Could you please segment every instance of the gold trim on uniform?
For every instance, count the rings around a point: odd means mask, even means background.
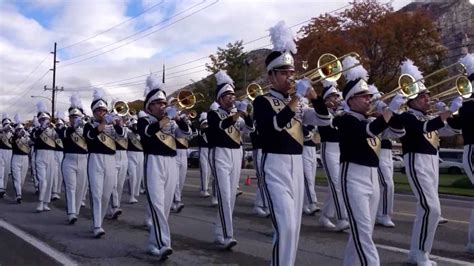
[[[55,140],[46,134],[44,130],[39,137],[40,140],[47,145],[52,148],[56,148],[56,144]]]
[[[439,137],[438,131],[434,131],[432,132],[428,132],[423,134],[426,140],[436,149],[440,148],[439,147],[440,142]]]
[[[172,135],[166,134],[161,131],[158,131],[155,135],[159,141],[160,141],[170,148],[174,150],[176,150],[176,143],[175,139]]]
[[[189,143],[188,139],[183,137],[184,138],[176,138],[176,141],[180,143],[182,145],[187,148],[189,147]]]
[[[378,156],[379,156],[381,148],[381,142],[380,138],[376,137],[374,138],[368,138],[366,139],[369,146],[370,147],[371,147],[376,154]]]
[[[286,131],[292,138],[294,138],[302,147],[304,142],[304,137],[302,127],[302,123],[294,117],[291,120],[282,130]],[[269,96],[264,96],[268,101],[272,107],[275,112],[278,113],[286,106],[285,102],[277,98]]]
[[[12,145],[9,138],[8,138],[4,135],[2,133],[2,137],[1,139],[5,146],[10,147],[8,148],[12,148]]]
[[[60,147],[61,149],[65,148],[63,147],[63,143],[62,140],[58,138],[59,139],[55,139],[55,141],[56,145]]]
[[[87,143],[84,137],[80,135],[75,132],[73,132],[70,137],[73,142],[78,146],[83,149],[83,150],[88,151]]]
[[[240,145],[241,143],[241,134],[240,130],[236,129],[235,124],[224,130],[224,131],[234,142]],[[225,119],[233,115],[233,114],[228,115],[224,114],[218,113],[221,120]]]
[[[314,132],[311,139],[313,143],[317,144],[321,143],[321,141],[320,134],[318,132]]]
[[[108,135],[102,132],[97,136],[97,137],[100,142],[110,149],[115,151],[116,149],[116,144],[114,139]]]
[[[128,139],[126,138],[117,138],[116,141],[117,143],[121,148],[126,150],[127,148],[128,150]]]
[[[26,144],[19,138],[15,140],[16,146],[17,144],[18,149],[27,154],[31,153],[30,152],[30,148],[29,145]]]
[[[143,149],[143,147],[138,137],[135,133],[130,133],[130,139],[133,146],[138,149],[142,151]]]

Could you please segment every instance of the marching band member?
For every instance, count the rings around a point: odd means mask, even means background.
[[[328,188],[329,192],[325,200],[319,220],[320,225],[328,229],[339,232],[349,228],[349,224],[345,207],[341,191],[339,169],[340,171],[340,160],[339,133],[336,127],[331,124],[317,127],[321,138],[321,159],[328,182]],[[341,103],[342,99],[340,93],[337,89],[337,82],[324,80],[322,81],[323,89],[321,97],[316,100],[316,111],[319,118],[329,120],[334,118],[340,114]],[[333,224],[330,219],[335,215],[337,223]]]
[[[34,185],[36,195],[39,195],[39,181],[37,177],[36,171],[35,150],[34,139],[30,138],[30,142],[34,143],[33,144],[30,149],[30,155],[31,169],[31,173]],[[35,128],[39,128],[40,127],[40,123],[38,121],[38,117],[34,114],[32,121],[33,126],[30,129],[30,137],[31,135]]]
[[[13,136],[12,143],[12,149],[13,153],[12,157],[11,166],[12,177],[16,198],[17,203],[22,203],[22,189],[26,176],[28,169],[29,160],[28,159],[28,155],[30,151],[29,142],[29,136],[24,127],[24,125],[21,121],[19,115],[17,114],[14,119],[15,121],[15,132]]]
[[[192,136],[192,134],[188,136],[183,136],[176,138],[176,159],[178,174],[179,179],[176,187],[175,192],[173,199],[173,203],[171,207],[171,211],[178,213],[184,208],[184,204],[181,202],[182,198],[182,192],[186,178],[187,171],[188,167],[188,160],[187,156],[189,144],[189,140]],[[195,132],[194,131],[186,113],[182,112],[179,115],[181,120],[187,123],[190,128],[191,132]]]
[[[303,213],[310,216],[314,215],[318,211],[320,211],[320,208],[316,206],[317,198],[315,188],[315,180],[317,168],[316,145],[319,140],[316,139],[318,135],[316,131],[316,127],[313,125],[303,125],[303,129],[304,139],[302,156],[303,162],[304,184],[304,193],[305,195],[303,205]],[[304,107],[308,107],[306,98],[304,98],[302,102],[304,103]]]
[[[210,173],[209,158],[209,147],[207,137],[208,123],[207,116],[207,112],[201,112],[199,119],[199,133],[198,137],[199,157],[200,179],[201,183],[200,190],[200,196],[206,198],[210,196],[208,190]]]
[[[462,134],[464,143],[463,164],[465,171],[469,178],[472,184],[474,184],[474,127],[472,121],[473,116],[474,118],[474,94],[471,94],[470,98],[464,101],[463,105],[459,110],[459,119],[461,123]],[[462,58],[461,61],[466,68],[468,78],[474,88],[474,54],[472,53]],[[474,254],[474,208],[471,211],[469,231],[467,251]]]
[[[13,128],[11,125],[11,120],[4,114],[2,118],[2,129],[0,145],[0,198],[3,198],[6,192],[7,185],[9,176],[11,169],[10,165],[12,156],[12,145],[11,140],[13,133]]]
[[[259,137],[258,131],[254,131],[249,134],[251,139],[252,147],[252,155],[254,168],[256,173],[257,181],[257,189],[254,202],[254,206],[253,211],[257,216],[262,217],[269,217],[270,213],[268,206],[268,201],[265,195],[264,188],[262,182],[263,182],[261,174],[261,164],[262,150],[261,141]]]
[[[123,136],[124,132],[121,120],[116,120],[108,111],[108,105],[104,98],[103,91],[96,88],[93,95],[93,100],[91,104],[91,109],[93,113],[93,120],[84,126],[83,135],[87,142],[88,149],[89,153],[87,170],[89,182],[91,208],[93,224],[93,234],[95,238],[99,238],[105,234],[102,224],[113,190],[117,183],[117,171],[115,159],[116,145],[114,138],[117,136]]]
[[[341,189],[349,220],[351,232],[345,252],[343,265],[380,265],[380,260],[372,237],[380,195],[379,184],[377,170],[379,163],[380,140],[377,135],[381,134],[390,125],[395,133],[402,135],[404,133],[400,123],[396,124],[396,119],[392,118],[394,112],[397,112],[405,100],[401,95],[395,96],[388,108],[384,109],[382,115],[373,120],[369,120],[368,113],[371,107],[370,102],[372,95],[366,82],[368,78],[367,72],[361,65],[353,67],[359,63],[357,59],[347,56],[342,63],[347,83],[343,91],[343,96],[350,110],[335,119],[333,123],[338,128],[340,141],[341,183]]]
[[[116,149],[115,158],[117,173],[117,183],[113,189],[111,198],[109,206],[107,208],[107,214],[110,219],[117,219],[122,213],[121,204],[121,200],[123,192],[123,187],[127,176],[128,160],[127,154],[128,144],[128,128],[124,127],[122,129],[124,133],[120,136],[115,136]],[[125,125],[125,117],[116,116],[116,119],[122,121],[121,123]]]
[[[380,135],[381,141],[381,147],[379,155],[379,165],[377,170],[379,178],[380,196],[376,219],[376,224],[389,228],[396,227],[391,218],[393,214],[394,188],[393,172],[394,170],[393,166],[392,143],[387,132],[389,131],[385,131]],[[372,116],[378,117],[383,114],[383,109],[387,106],[380,99],[382,95],[373,84],[369,85],[369,90],[372,94],[371,103],[376,108],[375,112]]]
[[[218,201],[216,185],[216,179],[214,175],[213,167],[212,165],[213,161],[211,157],[211,153],[210,152],[213,147],[212,142],[208,142],[209,148],[208,160],[210,169],[210,173],[212,178],[211,183],[211,196],[212,194],[211,201],[211,206],[214,207],[218,205]],[[210,111],[214,111],[218,110],[219,106],[219,104],[215,101],[210,105],[209,109]]]
[[[36,209],[37,212],[47,211],[51,210],[48,205],[51,199],[53,180],[55,170],[53,167],[55,163],[54,152],[56,148],[56,144],[55,140],[57,135],[54,129],[54,126],[51,122],[51,115],[47,111],[45,104],[42,102],[38,102],[37,106],[38,110],[37,116],[40,127],[35,128],[32,133],[32,138],[35,144],[35,153],[36,173],[39,183],[39,203]]]
[[[86,140],[83,136],[84,128],[86,122],[84,120],[84,113],[82,108],[82,104],[78,95],[72,95],[70,98],[70,106],[68,110],[69,118],[69,126],[66,126],[58,130],[58,134],[62,141],[64,146],[64,158],[61,165],[61,169],[63,176],[66,204],[66,208],[69,224],[74,224],[77,220],[80,211],[82,199],[87,186],[87,161],[88,149]]]
[[[148,242],[148,251],[153,255],[165,260],[172,253],[170,228],[168,222],[168,218],[177,182],[176,145],[175,137],[179,137],[190,134],[189,128],[186,122],[177,117],[177,109],[174,107],[167,107],[166,95],[163,89],[163,86],[156,76],[151,75],[147,78],[145,94],[144,109],[149,115],[138,119],[138,133],[140,134],[145,156],[145,172],[144,181],[146,189],[146,193],[150,209],[152,224],[150,231]]]
[[[242,158],[241,139],[240,137],[242,132],[249,132],[254,130],[252,120],[246,112],[247,106],[247,102],[241,102],[236,104],[237,112],[232,112],[235,100],[235,95],[233,81],[225,71],[221,70],[215,75],[217,80],[216,96],[216,100],[219,105],[219,109],[209,111],[207,117],[209,126],[208,131],[208,138],[211,149],[210,152],[211,167],[215,180],[215,186],[219,211],[216,219],[215,236],[215,240],[218,245],[224,249],[230,249],[238,243],[234,238],[232,216],[237,192],[238,182],[240,177]]]
[[[415,99],[409,99],[408,104],[408,111],[399,116],[406,130],[406,135],[401,138],[402,147],[405,165],[410,186],[417,199],[417,209],[412,234],[409,257],[409,263],[427,264],[427,265],[435,263],[428,258],[431,251],[434,237],[441,214],[440,202],[438,192],[439,170],[439,158],[438,153],[439,143],[439,139],[438,135],[449,135],[453,133],[453,129],[446,124],[452,113],[458,110],[462,103],[454,101],[449,110],[441,113],[439,116],[431,117],[426,114],[430,108],[430,101],[429,92],[421,81],[416,84],[421,88]],[[411,60],[408,59],[401,64],[401,70],[402,74],[408,73],[418,80],[423,78],[421,73]]]
[[[143,166],[144,166],[144,162],[143,147],[140,141],[140,137],[138,133],[137,124],[138,120],[134,117],[130,121],[130,126],[128,132],[128,148],[127,152],[128,162],[128,167],[127,171],[129,180],[130,196],[129,203],[133,204],[138,202],[138,198],[140,194],[140,185],[143,178],[144,171]]]
[[[54,162],[53,171],[54,171],[52,191],[52,201],[59,200],[62,188],[63,182],[63,176],[61,166],[63,160],[64,152],[64,147],[61,138],[56,134],[55,143],[56,141],[56,146],[54,154],[54,158],[55,158]],[[59,112],[55,114],[56,119],[55,122],[55,128],[57,132],[65,127],[65,122],[61,112],[60,114]]]
[[[260,171],[274,229],[272,265],[293,265],[295,262],[301,224],[301,211],[303,207],[303,190],[304,176],[302,168],[303,131],[302,123],[314,125],[317,121],[310,122],[311,118],[316,120],[316,115],[313,109],[303,109],[300,101],[304,96],[313,101],[317,97],[308,80],[301,80],[296,82],[296,94],[290,97],[289,92],[291,88],[289,80],[294,74],[294,60],[292,54],[296,52],[296,47],[292,34],[282,21],[269,30],[274,48],[265,61],[269,81],[273,84],[270,92],[265,95],[259,96],[253,101],[254,118],[258,133],[262,142],[262,159]]]

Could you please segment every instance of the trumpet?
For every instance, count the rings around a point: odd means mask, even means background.
[[[246,94],[243,95],[238,98],[237,99],[237,100],[241,100],[248,99],[251,101],[255,100],[256,97],[264,94],[264,90],[269,87],[271,86],[269,85],[268,85],[262,88],[258,83],[253,82],[248,85],[246,89]]]
[[[129,114],[129,107],[127,103],[123,101],[118,101],[114,103],[112,113],[120,117],[121,117],[125,116]]]
[[[196,103],[200,102],[200,101],[204,100],[204,95],[201,93],[193,93],[191,90],[187,89],[184,89],[180,90],[176,98],[171,101],[170,105],[174,105],[180,109],[184,110],[185,109],[190,109],[194,107]]]

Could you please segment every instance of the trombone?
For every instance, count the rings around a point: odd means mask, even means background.
[[[204,95],[201,93],[193,93],[191,90],[187,89],[183,89],[181,90],[180,90],[176,98],[172,101],[171,101],[170,105],[174,105],[178,107],[178,109],[182,109],[182,110],[186,109],[190,109],[194,107],[197,102],[204,100]],[[199,97],[201,99],[198,99],[198,95]]]
[[[243,95],[237,98],[239,100],[249,99],[251,101],[255,100],[256,97],[260,95],[263,95],[265,90],[269,87],[271,86],[269,85],[263,87],[263,88],[257,83],[253,82],[248,85],[246,89],[246,94]]]
[[[317,62],[317,67],[298,75],[297,79],[304,77],[310,79],[312,83],[316,83],[324,80],[333,81],[337,81],[341,77],[343,72],[349,69],[359,66],[361,64],[357,64],[345,70],[342,69],[342,65],[341,60],[346,57],[351,56],[356,57],[360,62],[360,55],[354,52],[351,52],[339,57],[329,53],[322,54],[319,58]],[[307,68],[307,63],[305,60],[303,63],[303,68]]]
[[[401,74],[398,80],[398,87],[385,94],[381,96],[380,100],[383,101],[395,96],[399,92],[406,97],[411,99],[416,97],[419,91],[419,86],[416,81],[416,79],[412,76],[408,74]]]
[[[458,76],[456,79],[456,83],[454,87],[451,88],[432,96],[432,98],[442,100],[440,99],[444,98],[443,101],[449,100],[456,97],[460,96],[466,99],[471,97],[473,90],[472,84],[471,83],[467,77],[463,76]]]
[[[127,103],[123,101],[116,101],[113,106],[113,108],[112,113],[120,117],[123,117],[128,115],[130,109]]]

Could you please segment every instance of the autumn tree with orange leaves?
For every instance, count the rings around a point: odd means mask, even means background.
[[[373,83],[382,91],[387,92],[397,87],[397,81],[400,74],[399,69],[400,63],[407,58],[414,60],[415,64],[426,74],[441,68],[441,60],[447,49],[441,43],[437,29],[433,22],[427,15],[419,11],[410,13],[400,12],[394,12],[390,4],[383,4],[374,0],[366,0],[353,3],[351,8],[337,14],[325,14],[312,19],[309,25],[302,27],[299,32],[303,36],[297,41],[298,47],[297,64],[306,59],[309,63],[309,69],[316,67],[319,56],[324,53],[332,53],[338,57],[350,52],[355,52],[360,55],[364,66],[369,72],[369,83]],[[442,73],[431,81],[435,82],[447,74]]]

